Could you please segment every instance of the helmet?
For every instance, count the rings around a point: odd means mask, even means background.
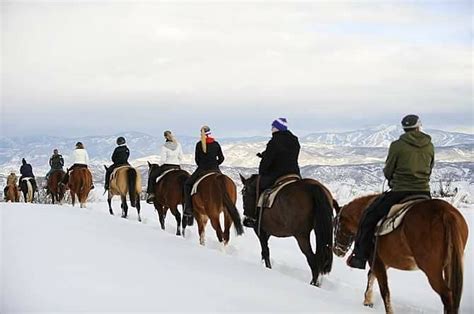
[[[118,137],[116,141],[117,145],[122,145],[126,143],[126,141],[124,137]]]
[[[84,149],[84,146],[82,142],[77,142],[75,146],[76,146],[77,149]]]
[[[406,129],[413,129],[421,126],[421,121],[417,115],[411,114],[404,117],[401,122],[403,128]]]

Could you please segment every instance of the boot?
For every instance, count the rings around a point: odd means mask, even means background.
[[[355,253],[354,253],[350,255],[346,263],[349,267],[354,268],[360,269],[364,270],[366,266],[366,259],[360,256],[359,256]]]
[[[186,203],[183,213],[183,225],[186,226],[192,226],[194,222],[193,211],[193,210],[190,204],[188,203]]]
[[[256,228],[258,225],[256,219],[249,216],[245,216],[243,220],[243,224],[245,227],[252,228]]]

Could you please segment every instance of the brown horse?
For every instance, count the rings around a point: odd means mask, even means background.
[[[19,202],[20,198],[20,191],[17,185],[15,184],[10,184],[7,186],[6,201],[6,202],[10,201],[11,202]]]
[[[205,227],[210,218],[211,224],[215,231],[218,239],[220,243],[228,244],[230,237],[230,228],[233,222],[238,235],[243,234],[243,227],[241,221],[240,215],[235,205],[237,197],[236,185],[229,177],[223,174],[216,172],[205,178],[200,182],[197,193],[192,196],[193,209],[194,217],[196,218],[201,245],[205,245]],[[224,211],[224,231],[222,231],[220,220],[220,214]],[[184,233],[186,225],[183,225],[183,233]]]
[[[122,218],[127,218],[128,214],[128,207],[126,199],[127,192],[129,194],[130,204],[137,209],[138,219],[141,223],[140,208],[140,194],[142,190],[140,173],[133,167],[127,165],[117,168],[113,171],[110,181],[108,193],[109,214],[114,215],[111,204],[112,199],[115,194],[121,197]],[[105,165],[106,170],[108,169]]]
[[[67,169],[67,173],[65,177],[65,181],[67,178],[68,186],[69,190],[70,188],[70,193],[73,207],[75,205],[76,195],[77,197],[81,208],[85,208],[87,199],[92,186],[92,175],[87,167],[76,167],[72,170]]]
[[[56,203],[61,203],[65,193],[66,188],[64,184],[62,184],[62,180],[64,179],[65,173],[63,170],[57,170],[52,173],[49,176],[47,184],[48,192],[51,196],[52,200],[52,204]]]
[[[312,272],[311,285],[320,286],[319,276],[331,272],[333,257],[332,253],[333,237],[333,204],[338,204],[333,200],[330,191],[316,180],[308,179],[303,179],[290,184],[282,188],[276,197],[272,207],[263,211],[260,222],[260,231],[255,230],[261,245],[261,256],[267,268],[271,268],[270,255],[268,244],[269,236],[284,237],[295,237],[301,250],[305,256]],[[242,192],[244,208],[255,208],[258,200],[258,175],[253,175],[247,179],[241,176],[241,180],[244,186]],[[313,229],[315,231],[317,248],[314,254],[310,240],[310,234]]]
[[[393,312],[391,304],[386,270],[390,267],[401,270],[412,270],[421,269],[427,277],[432,288],[440,295],[444,308],[444,313],[458,313],[462,293],[463,279],[463,256],[468,234],[468,227],[464,218],[458,210],[445,201],[436,199],[423,201],[415,204],[407,213],[401,225],[391,233],[377,237],[373,257],[370,262],[371,268],[368,275],[368,281],[365,296],[364,305],[373,307],[372,290],[374,280],[377,279],[387,314]],[[372,195],[355,199],[341,209],[337,214],[335,238],[336,242],[334,253],[341,257],[345,255],[351,245],[358,228],[359,221],[363,212],[379,195]]]
[[[154,206],[158,214],[161,229],[165,230],[165,220],[167,212],[170,209],[177,222],[177,228],[176,235],[181,235],[181,215],[178,209],[178,205],[181,205],[184,209],[184,196],[183,194],[185,181],[191,176],[186,170],[177,169],[165,175],[158,183],[154,185],[154,191],[155,195]],[[160,167],[158,164],[152,164],[148,162],[149,170],[149,174],[154,170]]]

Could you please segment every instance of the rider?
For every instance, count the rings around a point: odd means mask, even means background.
[[[195,154],[195,161],[197,165],[197,169],[194,172],[186,181],[184,186],[185,206],[183,214],[183,224],[188,225],[193,225],[193,220],[192,198],[191,194],[193,185],[198,180],[200,176],[207,172],[216,171],[220,172],[219,165],[223,164],[224,158],[220,145],[211,135],[211,129],[207,126],[203,126],[201,129],[201,141],[196,143]]]
[[[287,120],[284,118],[278,118],[272,122],[272,139],[267,143],[266,150],[262,153],[256,155],[262,158],[259,167],[260,182],[258,190],[263,191],[271,187],[277,179],[285,175],[293,174],[300,175],[300,171],[298,163],[298,158],[300,150],[300,145],[297,137],[288,130]],[[254,228],[256,224],[257,213],[255,212],[255,208],[245,208],[244,213],[245,217],[242,223],[248,227]]]
[[[159,176],[164,172],[170,169],[180,169],[180,164],[183,158],[183,153],[181,145],[176,139],[173,135],[171,131],[164,131],[165,142],[161,149],[161,166],[150,173],[148,180],[147,193],[148,193],[147,202],[149,203],[153,203],[155,196],[153,192],[154,190],[154,184]]]
[[[17,184],[17,179],[18,179],[15,172],[13,171],[12,170],[10,174],[7,178],[7,183],[5,188],[4,189],[4,198],[6,201],[8,188],[9,185],[13,185],[16,186]]]
[[[421,122],[418,116],[414,115],[408,115],[403,118],[401,123],[405,133],[397,140],[391,143],[383,172],[385,177],[388,181],[391,190],[386,192],[366,209],[360,221],[353,252],[347,261],[348,266],[361,269],[365,269],[366,262],[370,255],[373,245],[372,241],[377,222],[387,215],[391,207],[410,195],[425,195],[431,198],[429,182],[434,162],[434,148],[430,136],[420,131]]]
[[[63,170],[64,162],[63,156],[62,155],[58,153],[58,149],[54,149],[53,151],[53,155],[50,157],[49,161],[50,169],[46,175],[45,177],[47,181],[49,177],[54,171]]]
[[[129,165],[128,160],[130,153],[129,149],[126,145],[126,141],[124,137],[118,137],[116,141],[117,145],[118,145],[115,149],[111,157],[113,164],[107,169],[105,177],[105,182],[104,189],[108,191],[110,177],[114,169],[124,165]]]
[[[35,177],[32,170],[32,166],[26,162],[26,161],[23,157],[22,161],[22,165],[20,168],[20,172],[21,176],[19,180],[20,183],[23,178],[32,178],[31,181],[32,186],[34,191],[38,191],[36,182]]]
[[[70,172],[75,169],[84,168],[88,168],[89,161],[89,157],[87,152],[82,142],[77,142],[75,146],[75,148],[73,152],[73,156],[74,164],[69,168],[68,172],[64,177],[62,183],[65,184],[68,182],[69,176],[69,172]],[[91,190],[92,188],[93,190],[94,186],[92,183]]]

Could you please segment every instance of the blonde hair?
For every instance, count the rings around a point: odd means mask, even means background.
[[[176,138],[174,136],[171,131],[168,130],[164,132],[164,137],[168,140],[172,142],[177,142]]]
[[[201,142],[202,148],[204,153],[207,153],[207,144],[206,140],[208,135],[210,135],[210,130],[209,126],[205,125],[201,127]]]

